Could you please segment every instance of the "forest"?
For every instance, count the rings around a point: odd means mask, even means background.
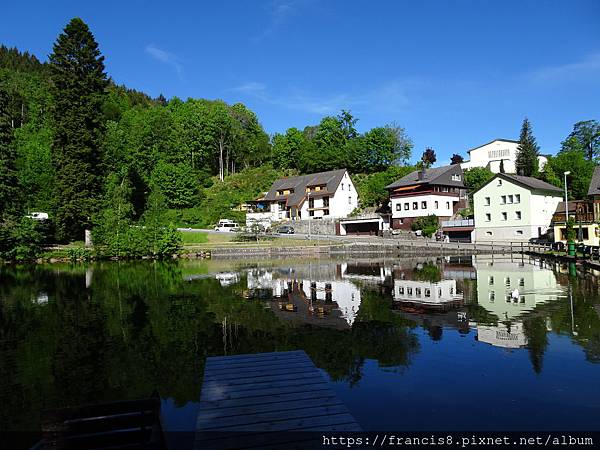
[[[100,48],[86,22],[74,17],[57,37],[47,61],[15,48],[0,46],[0,260],[33,259],[43,244],[82,241],[85,229],[92,229],[96,251],[112,257],[116,254],[165,256],[176,252],[180,245],[176,226],[208,227],[222,218],[243,219],[243,213],[236,207],[266,191],[277,177],[346,167],[354,178],[363,208],[385,204],[387,193],[383,187],[415,169],[410,165],[413,143],[403,128],[391,122],[359,134],[356,128],[357,118],[345,109],[301,130],[295,127],[269,137],[256,114],[240,102],[232,105],[221,100],[165,98],[162,94],[156,98],[114,82],[107,73]],[[563,144],[561,152],[551,159],[544,174],[533,174],[561,186],[561,173],[566,166],[579,175],[573,179],[571,196],[578,198],[585,194],[599,151],[600,127],[596,121],[579,122]],[[538,148],[527,121],[522,162],[524,170]],[[475,169],[464,177],[472,190],[493,175],[485,169]],[[50,221],[41,228],[26,217],[33,211],[49,213]],[[426,149],[420,164],[435,163],[435,150]],[[463,159],[454,154],[453,164]]]

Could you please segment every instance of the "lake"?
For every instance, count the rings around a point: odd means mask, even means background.
[[[0,267],[0,430],[39,430],[40,412],[44,409],[149,396],[156,388],[162,399],[163,419],[167,430],[194,430],[205,356],[304,349],[327,377],[338,395],[365,430],[465,430],[597,430],[600,411],[600,299],[596,278],[565,267],[548,267],[536,260],[515,255],[413,259],[128,262]]]

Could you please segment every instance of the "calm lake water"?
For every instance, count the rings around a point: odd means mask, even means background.
[[[365,430],[597,430],[600,413],[600,300],[597,281],[590,275],[569,275],[568,268],[553,270],[531,259],[482,256],[415,260],[288,260],[253,262],[204,261],[109,263],[20,267],[0,267],[0,430],[37,430],[42,409],[146,397],[156,388],[163,399],[163,419],[168,430],[192,430],[195,422],[205,356],[303,349],[329,378],[336,392]]]

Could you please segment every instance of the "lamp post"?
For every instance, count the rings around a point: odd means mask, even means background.
[[[564,187],[565,207],[565,215],[566,213],[565,226],[568,221],[568,205],[567,186],[567,176],[572,172],[568,171],[566,171],[562,174],[564,174]]]
[[[311,239],[311,222],[310,205],[310,189],[308,193],[307,192],[308,206],[308,222],[309,220],[308,227],[308,239]]]

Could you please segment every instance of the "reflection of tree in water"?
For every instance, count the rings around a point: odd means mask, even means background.
[[[544,354],[548,345],[547,331],[544,317],[536,315],[531,315],[523,320],[523,331],[527,338],[527,346],[531,363],[534,371],[539,375],[542,371]]]

